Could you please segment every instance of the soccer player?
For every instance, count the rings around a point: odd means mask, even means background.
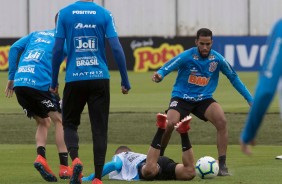
[[[274,96],[277,89],[279,93],[280,99],[280,108],[282,111],[282,87],[278,88],[278,84],[281,78],[282,74],[282,19],[280,19],[274,26],[272,31],[268,38],[268,47],[259,76],[257,86],[255,92],[253,104],[246,120],[245,126],[241,134],[241,149],[243,153],[247,154],[251,154],[251,148],[248,146],[249,144],[254,145],[255,138],[258,130],[262,122],[264,116]],[[277,159],[282,159],[282,155],[275,158]]]
[[[171,159],[164,156],[160,156],[160,145],[162,136],[165,130],[166,124],[166,115],[158,113],[157,118],[157,122],[156,124],[158,128],[156,133],[153,139],[147,155],[139,153],[133,152],[126,146],[120,146],[115,152],[115,154],[110,162],[106,163],[103,172],[102,176],[109,174],[109,179],[120,180],[125,180],[129,181],[136,180],[192,180],[196,175],[195,171],[193,150],[188,136],[188,131],[190,127],[191,116],[185,117],[182,121],[177,124],[176,131],[178,131],[181,137],[182,147],[182,163],[176,163]],[[94,179],[95,174],[91,174],[90,176],[83,178],[83,181],[90,181]]]
[[[63,179],[70,178],[71,174],[71,169],[68,165],[68,155],[66,146],[64,140],[61,112],[59,101],[59,97],[50,92],[49,89],[51,82],[51,65],[52,51],[55,41],[54,34],[54,28],[53,30],[35,31],[20,39],[11,46],[8,59],[9,65],[9,72],[8,81],[5,92],[7,97],[12,97],[13,93],[15,92],[18,102],[22,107],[27,117],[34,118],[37,124],[37,128],[35,137],[37,150],[37,157],[34,163],[35,167],[46,181],[50,181],[53,182],[58,180],[48,165],[46,158],[46,149],[48,130],[52,120],[55,126],[55,140],[59,154],[60,166],[59,177]],[[16,62],[20,56],[19,63]],[[62,60],[63,56],[59,59]]]
[[[205,121],[210,121],[215,127],[217,131],[217,143],[219,166],[219,176],[226,176],[230,175],[226,164],[226,156],[228,141],[228,136],[227,121],[222,107],[214,100],[212,96],[218,84],[220,70],[226,76],[237,91],[251,104],[253,99],[249,92],[225,58],[213,49],[211,49],[213,41],[212,36],[212,31],[206,28],[202,28],[197,31],[195,43],[196,43],[196,47],[191,48],[181,53],[169,61],[156,72],[153,74],[152,79],[154,82],[158,82],[162,81],[164,77],[174,70],[178,69],[178,74],[172,91],[170,103],[167,112],[166,110],[168,123],[165,133],[162,140],[162,148],[161,155],[162,155],[168,143],[175,124],[181,119],[191,113]],[[226,98],[230,98],[227,95]]]
[[[105,40],[108,40],[121,75],[121,90],[123,94],[128,94],[131,87],[128,79],[125,56],[123,50],[119,41],[112,14],[106,9],[89,0],[82,0],[71,4],[59,11],[59,16],[55,33],[56,40],[53,52],[53,68],[51,90],[52,91],[56,88],[57,84],[59,68],[61,61],[62,53],[65,40],[66,40],[68,57],[67,60],[64,92],[62,109],[63,113],[63,123],[65,140],[72,162],[73,170],[73,174],[70,180],[71,184],[81,183],[83,165],[79,157],[78,151],[79,147],[78,143],[79,137],[77,130],[80,123],[80,116],[87,102],[91,125],[93,145],[94,166],[96,174],[92,184],[102,184],[101,177],[104,164],[107,147],[107,140],[108,122],[110,98],[110,91],[109,86],[110,76],[107,64],[105,49]]]

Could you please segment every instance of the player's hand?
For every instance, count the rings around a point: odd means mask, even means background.
[[[240,141],[241,150],[244,154],[249,155],[253,154],[252,153],[251,147],[249,146],[255,146],[255,141],[254,140],[247,144],[245,143],[241,140]]]
[[[14,85],[14,80],[8,80],[5,91],[6,98],[7,97],[9,98],[13,96],[14,90],[13,91]]]
[[[59,96],[58,90],[58,86],[54,89],[50,87],[49,90],[50,92],[58,96]]]
[[[162,80],[162,76],[156,72],[155,71],[152,77],[152,81],[157,83],[161,81]]]
[[[128,94],[129,90],[127,89],[123,86],[122,85],[121,90],[123,94]]]

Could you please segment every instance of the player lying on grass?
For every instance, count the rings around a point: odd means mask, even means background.
[[[110,162],[106,163],[103,170],[102,176],[109,174],[109,179],[121,180],[125,180],[129,181],[134,180],[192,180],[195,176],[194,160],[194,156],[191,144],[189,140],[188,133],[190,126],[191,116],[187,116],[180,122],[176,126],[176,131],[180,134],[181,138],[182,146],[182,164],[174,162],[173,160],[165,156],[160,156],[160,147],[161,139],[165,130],[167,122],[166,119],[166,115],[162,114],[157,114],[157,120],[156,124],[158,128],[156,133],[153,139],[147,155],[139,153],[132,152],[128,147],[124,146],[120,146],[115,152],[115,154]],[[90,176],[82,178],[83,181],[93,181],[95,174],[91,174]]]

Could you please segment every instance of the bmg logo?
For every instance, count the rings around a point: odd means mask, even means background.
[[[98,49],[98,41],[97,37],[75,37],[74,40],[74,44],[76,51],[76,52],[80,52],[97,51]]]

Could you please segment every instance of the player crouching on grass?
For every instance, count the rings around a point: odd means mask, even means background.
[[[109,179],[118,180],[124,180],[128,181],[137,180],[192,180],[196,175],[195,171],[193,150],[188,136],[188,131],[190,128],[190,122],[192,117],[190,116],[185,117],[182,121],[175,125],[176,131],[180,134],[181,138],[182,146],[182,163],[180,164],[175,162],[171,159],[165,156],[160,156],[160,147],[161,139],[165,130],[167,124],[166,115],[158,113],[157,116],[157,120],[156,125],[158,128],[156,133],[153,139],[147,155],[139,153],[132,152],[128,147],[124,146],[120,146],[116,151],[112,160],[104,165],[102,176],[109,174]],[[90,176],[82,178],[82,181],[93,181],[95,174],[91,174]]]

